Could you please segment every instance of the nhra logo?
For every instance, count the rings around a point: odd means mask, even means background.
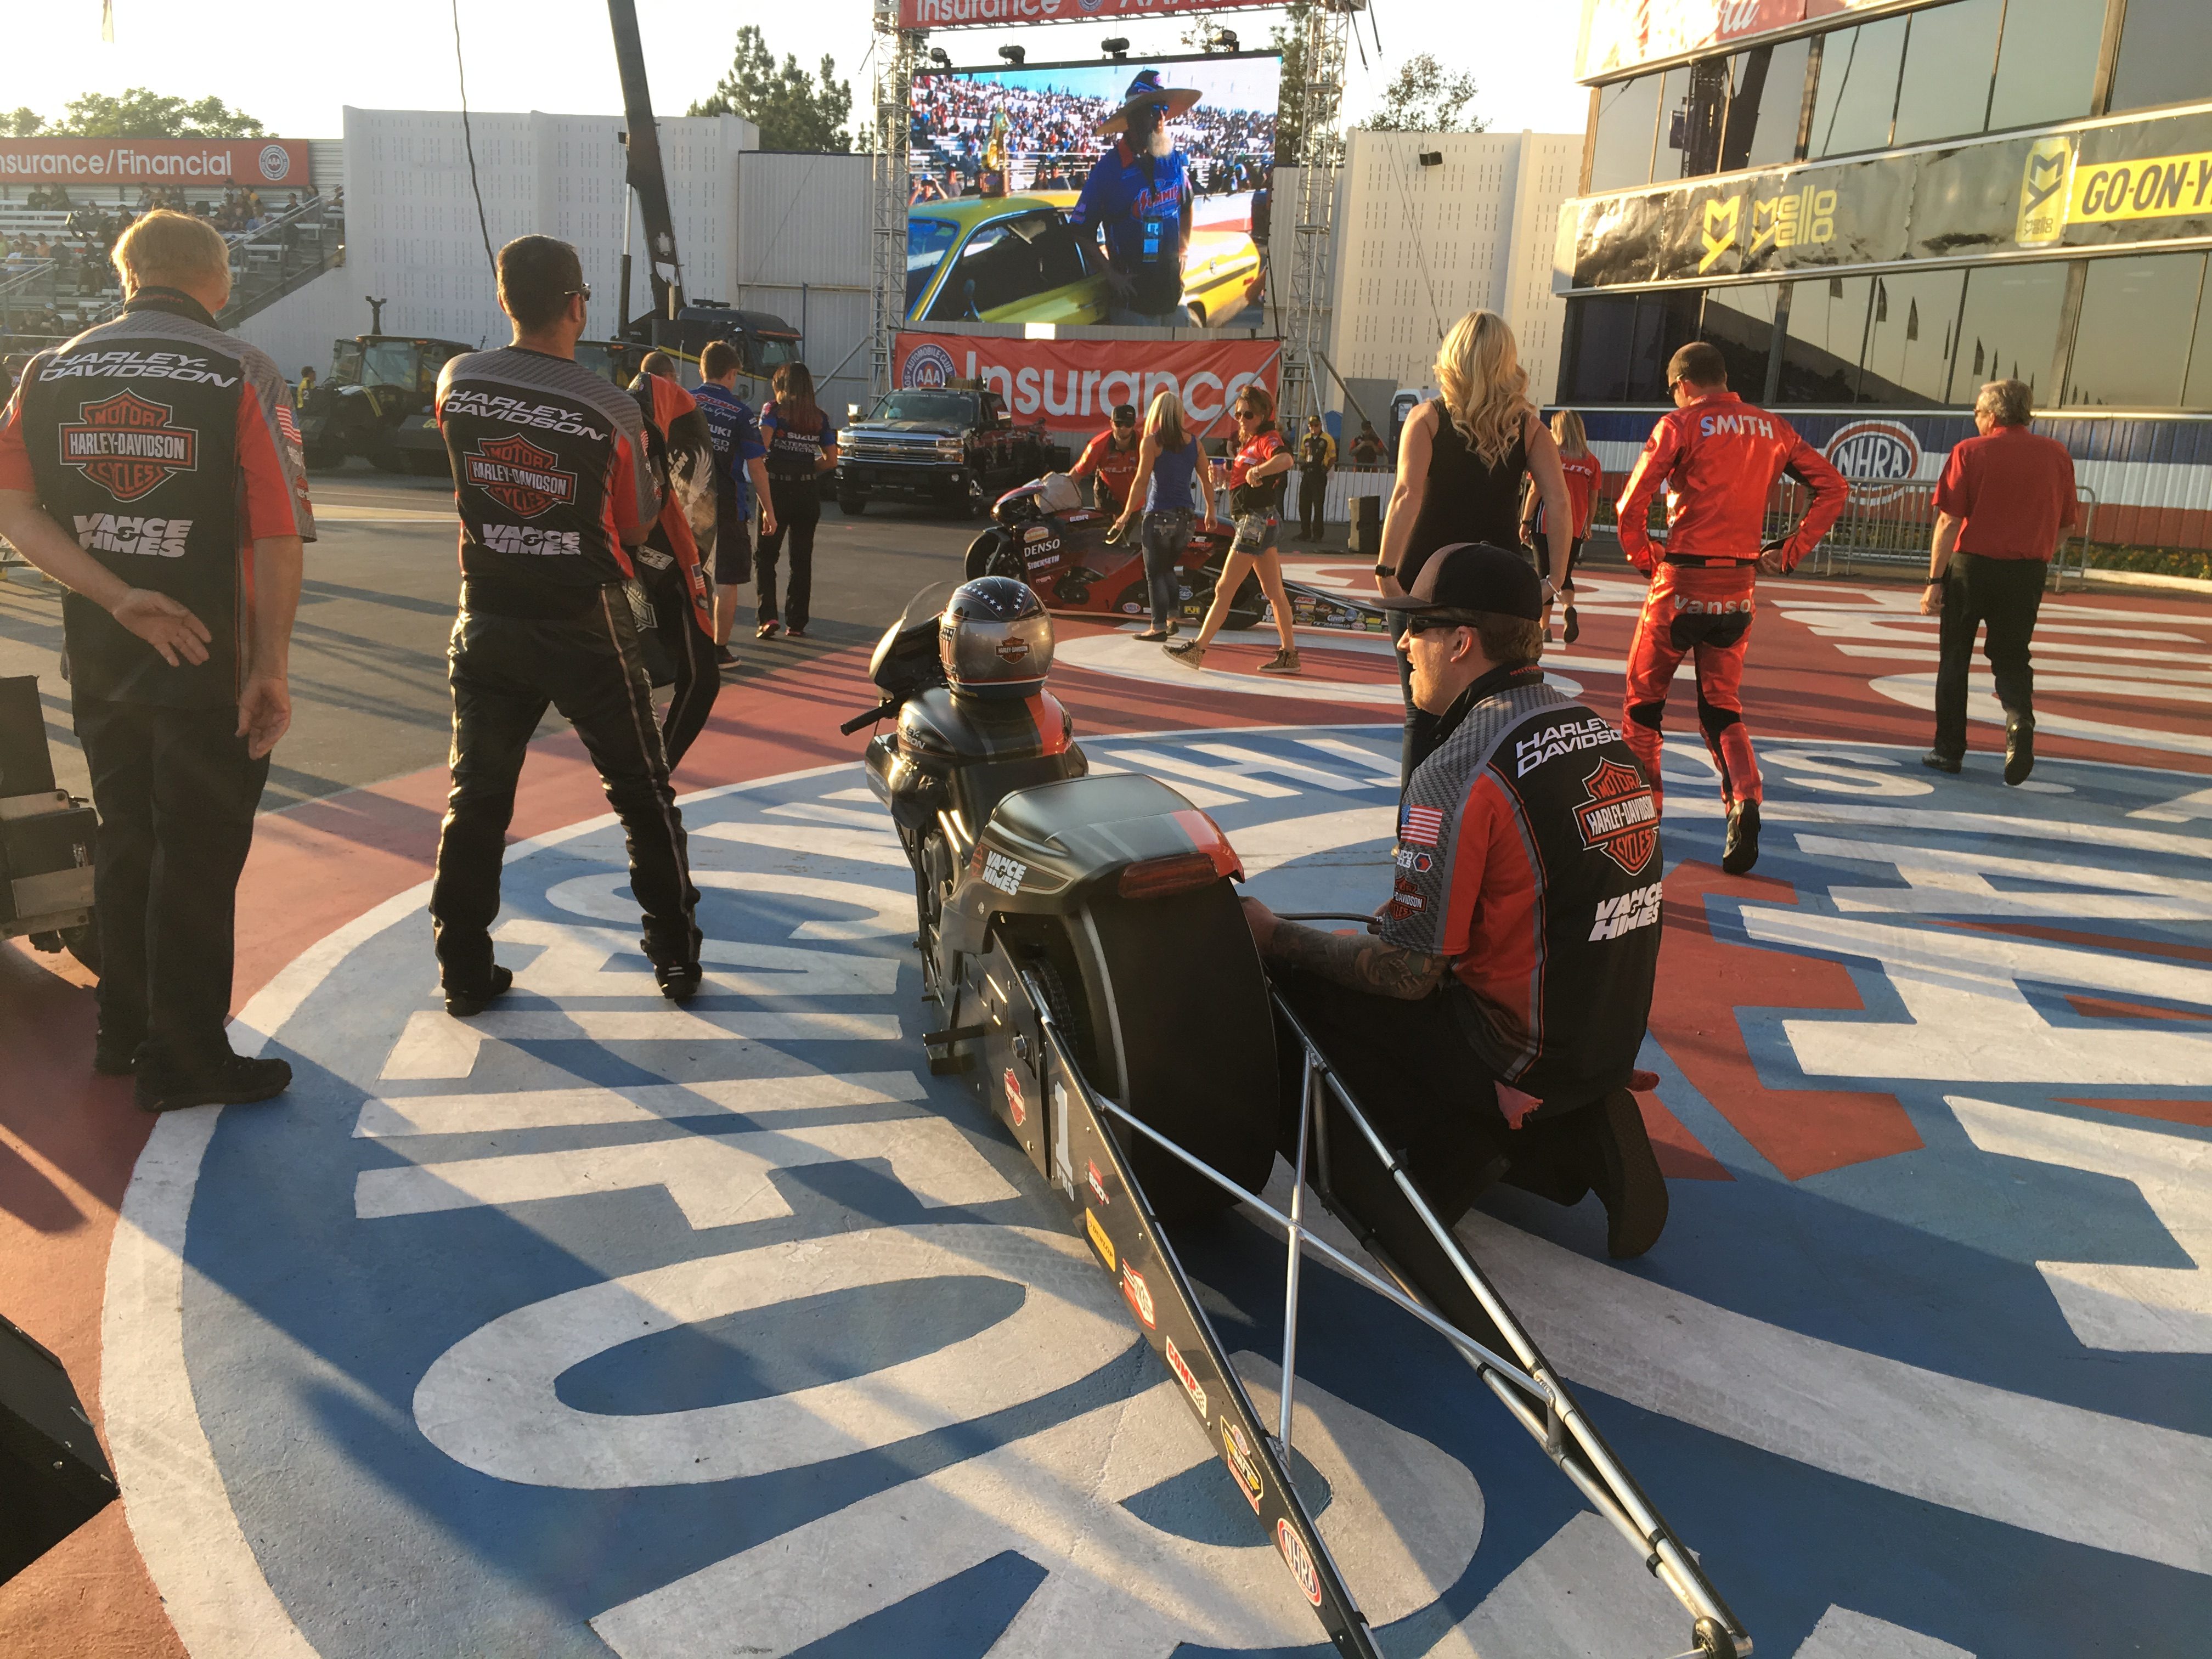
[[[949,351],[939,345],[925,343],[915,347],[908,356],[901,374],[901,389],[936,389],[944,387],[956,377],[956,364]]]
[[[273,182],[283,179],[290,171],[290,158],[282,145],[271,143],[262,149],[258,159],[260,171],[264,179]]]
[[[465,481],[481,489],[519,517],[528,519],[574,501],[576,474],[556,467],[556,456],[518,434],[482,441],[476,451],[465,456]]]
[[[1849,423],[1834,434],[1824,447],[1824,456],[1851,483],[1854,497],[1874,505],[1899,498],[1918,471],[1923,455],[1916,435],[1907,428],[1896,422],[1869,421]]]
[[[1607,758],[1585,779],[1586,798],[1574,808],[1584,849],[1602,852],[1629,874],[1640,873],[1650,863],[1656,848],[1658,811],[1650,788],[1634,769]]]
[[[149,494],[175,473],[197,471],[197,431],[171,425],[174,410],[130,391],[80,405],[78,419],[60,428],[61,463],[77,469],[118,501],[131,501]]]

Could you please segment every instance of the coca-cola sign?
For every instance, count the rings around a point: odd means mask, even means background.
[[[1018,422],[1040,422],[1054,433],[1090,434],[1103,428],[1114,406],[1127,402],[1142,411],[1162,390],[1179,396],[1194,426],[1210,434],[1228,430],[1226,411],[1242,387],[1255,383],[1277,392],[1280,342],[1263,339],[1129,340],[1043,340],[902,331],[896,337],[893,383],[904,390],[977,380],[1002,397]]]
[[[900,27],[913,30],[1047,23],[1055,21],[1124,21],[1282,3],[1280,0],[899,0]]]

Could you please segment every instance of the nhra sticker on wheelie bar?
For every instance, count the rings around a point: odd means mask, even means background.
[[[1301,1589],[1313,1606],[1319,1607],[1323,1597],[1316,1570],[1303,1541],[1287,1519],[1279,1519],[1277,1524],[1277,1540],[1282,1556]]]

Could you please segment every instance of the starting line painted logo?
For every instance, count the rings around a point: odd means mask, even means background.
[[[189,1643],[228,1548],[313,1650],[329,1658],[453,1654],[1105,1656],[1324,1651],[1309,1608],[1310,1563],[1260,1532],[1184,1395],[1140,1348],[1146,1288],[1109,1275],[995,1122],[921,1061],[910,879],[888,823],[850,768],[696,798],[686,807],[708,939],[704,994],[682,1010],[655,995],[611,824],[511,858],[497,939],[516,992],[465,1023],[437,1009],[425,921],[411,908],[300,969],[273,1042],[299,1071],[283,1103],[164,1120],[144,1169],[184,1169],[178,1204],[182,1312],[111,1290],[111,1331],[167,1318],[175,1346],[109,1358],[108,1423],[149,1562]],[[2212,972],[2172,945],[2212,919],[2201,827],[2142,818],[2201,780],[2045,761],[2032,797],[1979,777],[1929,781],[1903,750],[1769,743],[1765,860],[1747,882],[1718,877],[1718,806],[1695,746],[1670,748],[1662,990],[1644,1060],[1663,1077],[1652,1121],[1674,1181],[1672,1230],[1644,1261],[1609,1265],[1595,1200],[1566,1211],[1502,1188],[1465,1225],[1476,1251],[1770,1652],[2066,1656],[2091,1620],[2127,1650],[2178,1652],[2212,1620],[2211,1136],[2188,1104],[2212,1073]],[[1293,1463],[1386,1653],[1680,1652],[1680,1611],[1439,1343],[1316,1263],[1307,1270]],[[1352,728],[1097,739],[1093,764],[1158,772],[1218,819],[1278,909],[1367,908],[1389,896],[1395,734]],[[1274,1249],[1233,1218],[1188,1247],[1265,1422],[1273,1419],[1281,1299]],[[197,1415],[211,1465],[192,1502],[167,1495],[179,1440],[151,1399]]]

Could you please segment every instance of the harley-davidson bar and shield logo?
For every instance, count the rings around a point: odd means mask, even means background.
[[[133,501],[152,492],[174,473],[197,471],[198,431],[173,424],[173,409],[153,402],[134,392],[125,392],[80,405],[77,420],[60,427],[61,461],[77,469],[119,502]]]
[[[576,474],[556,467],[557,456],[518,434],[482,441],[475,451],[464,456],[466,482],[483,489],[495,500],[520,518],[532,519],[556,506],[568,505],[575,500]]]
[[[1602,851],[1629,874],[1640,873],[1650,862],[1657,844],[1658,811],[1650,789],[1634,769],[1607,758],[1584,781],[1587,796],[1575,809],[1584,848]]]

